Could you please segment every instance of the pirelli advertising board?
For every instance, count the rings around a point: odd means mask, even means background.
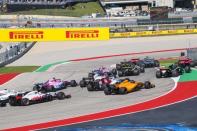
[[[197,29],[183,29],[181,30],[169,30],[153,31],[149,31],[133,32],[117,33],[111,33],[110,36],[111,38],[115,38],[128,37],[134,37],[149,36],[153,36],[168,35],[172,35],[187,34],[197,34]]]
[[[30,28],[26,29],[0,29],[0,41],[5,42],[13,42],[32,41],[75,41],[102,40],[109,40],[109,28]]]

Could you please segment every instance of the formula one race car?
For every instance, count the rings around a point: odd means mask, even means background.
[[[49,80],[44,83],[38,83],[34,84],[33,90],[48,92],[55,91],[59,90],[64,89],[69,86],[74,87],[78,86],[77,85],[76,81],[74,80],[69,81],[71,82],[67,81],[63,81],[60,79],[52,78],[54,79]]]
[[[129,61],[125,61],[127,62],[121,62],[120,64],[116,64],[117,73],[119,77],[126,76],[139,75],[141,73],[145,72],[145,70],[143,66],[139,66]]]
[[[178,65],[183,68],[185,68],[187,66],[193,67],[197,66],[197,62],[193,61],[191,61],[193,60],[187,57],[183,56],[181,57],[180,57],[178,61]]]
[[[176,77],[183,74],[185,72],[186,73],[190,73],[191,71],[191,70],[190,66],[185,66],[185,68],[183,68],[177,65],[177,64],[173,64],[171,65],[167,68],[163,67],[159,68],[156,72],[156,77],[159,78],[165,77],[163,78],[170,77]]]
[[[70,95],[65,95],[65,93],[63,92],[59,92],[55,93],[57,92],[44,93],[36,91],[30,91],[22,93],[15,95],[13,95],[9,97],[9,104],[12,106],[21,106],[19,105],[26,106],[32,104],[38,103],[51,101],[55,99],[57,99],[61,100],[66,98],[70,98],[72,96]]]
[[[103,77],[102,78],[89,81],[87,84],[87,90],[90,91],[100,91],[104,90],[105,86],[105,85],[109,85],[113,80],[115,78]]]
[[[20,93],[23,93],[21,92],[17,92],[13,90],[3,89],[5,90],[1,90],[0,93],[0,105],[1,107],[6,106],[7,102],[9,101],[9,97],[12,95],[16,95]]]
[[[105,95],[118,94],[128,94],[126,93],[137,91],[143,88],[148,89],[155,87],[155,85],[154,85],[148,81],[144,82],[145,83],[139,82],[137,82],[133,80],[131,80],[127,78],[125,79],[120,79],[120,80],[115,82],[115,83],[105,87],[104,92]]]
[[[146,68],[155,67],[159,67],[160,65],[159,61],[154,59],[155,58],[146,57],[145,58],[141,60],[137,58],[138,59],[131,59],[130,61],[135,64],[139,66],[142,66]]]
[[[85,77],[83,78],[82,79],[79,83],[79,85],[82,89],[83,88],[87,86],[89,82],[94,80],[94,78]]]
[[[86,87],[89,83],[93,83],[97,82],[96,83],[100,81],[104,81],[102,80],[108,78],[110,79],[116,77],[117,71],[116,73],[116,69],[109,70],[103,67],[99,68],[98,70],[94,70],[88,74],[88,77],[86,77],[82,78],[82,79],[79,83],[80,87]]]
[[[83,78],[82,79],[79,83],[80,87],[87,87],[88,91],[104,90],[103,89],[101,85],[104,84],[109,84],[114,77],[113,76],[109,77],[108,75],[94,74],[94,75],[93,77]]]
[[[108,69],[105,67],[101,67],[99,68],[94,70],[89,73],[88,74],[88,78],[92,78],[95,76],[93,75],[105,76],[103,75],[111,77],[116,77],[117,73],[116,69],[111,69],[113,70]]]

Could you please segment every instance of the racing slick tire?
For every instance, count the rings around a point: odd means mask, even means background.
[[[145,64],[142,62],[137,62],[136,64],[137,66],[145,68]]]
[[[102,84],[101,86],[101,90],[105,90],[103,89],[107,88],[109,87],[105,84]]]
[[[121,70],[121,65],[120,64],[116,64],[116,68],[117,70]]]
[[[79,83],[79,84],[81,88],[86,87],[86,81],[85,80],[81,80]]]
[[[52,101],[53,100],[53,96],[52,95],[48,95],[47,97],[47,101]]]
[[[76,87],[77,86],[77,82],[75,80],[71,80],[70,83],[71,87]]]
[[[21,102],[23,106],[27,106],[31,104],[30,103],[29,99],[25,98],[24,97],[21,101]]]
[[[10,106],[16,106],[16,101],[12,98],[10,98],[8,102]]]
[[[66,99],[71,98],[71,96],[69,93],[68,96],[67,94],[65,98],[68,98]]]
[[[155,60],[154,62],[154,66],[157,67],[161,66],[160,65],[160,64],[158,60]]]
[[[195,67],[196,66],[195,62],[192,61],[190,64],[191,67]]]
[[[185,52],[181,52],[180,55],[181,56],[185,56]]]
[[[161,71],[156,71],[156,78],[161,78],[162,76]]]
[[[133,74],[134,75],[136,76],[140,74],[140,71],[138,69],[134,69]]]
[[[6,102],[0,102],[0,107],[5,107],[6,106]]]
[[[123,77],[124,75],[125,74],[121,71],[118,71],[118,75],[119,77]]]
[[[185,72],[188,73],[192,72],[191,71],[191,68],[188,66],[185,67]]]
[[[102,88],[100,86],[99,81],[95,81],[94,86],[96,90],[102,90]]]
[[[172,70],[172,77],[178,77],[179,75],[178,71],[174,70],[173,72]]]
[[[57,94],[57,98],[58,100],[62,100],[66,98],[66,96],[64,92],[58,92]]]
[[[114,76],[118,75],[117,74],[117,70],[116,69],[112,69],[112,71],[111,71]]]
[[[145,81],[144,86],[145,89],[150,89],[152,87],[150,82],[149,81]]]
[[[120,88],[119,89],[119,94],[126,94],[127,93],[127,89],[124,87]]]
[[[143,67],[144,69],[146,67],[144,63],[140,65]]]
[[[140,67],[140,72],[143,73],[145,72],[145,68],[144,67]]]
[[[111,95],[112,94],[112,90],[110,88],[106,87],[104,90],[104,94],[107,95]]]
[[[151,67],[151,64],[150,63],[146,63],[146,67],[149,68]]]
[[[94,91],[94,88],[92,83],[89,83],[87,86],[87,90],[90,91]]]

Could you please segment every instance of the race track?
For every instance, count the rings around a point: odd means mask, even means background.
[[[163,95],[171,90],[174,86],[174,81],[171,79],[155,79],[155,69],[147,69],[145,74],[135,77],[131,77],[131,79],[142,81],[149,80],[155,84],[156,84],[156,88],[150,89],[146,89],[125,95],[119,95],[105,96],[103,92],[88,92],[87,89],[82,89],[78,87],[65,89],[67,93],[72,95],[71,99],[59,101],[57,100],[51,102],[32,105],[25,107],[12,107],[8,106],[0,109],[0,117],[5,119],[0,119],[0,129],[22,126],[44,122],[64,119],[87,114],[99,112],[111,109],[115,109],[123,106],[132,105],[141,102],[147,101],[156,97]],[[47,43],[38,43],[25,55],[20,59],[9,65],[43,65],[59,61],[87,57],[125,53],[149,51],[170,49],[194,47],[197,47],[197,43],[194,42],[197,40],[197,35],[187,35],[183,36],[174,36],[152,37],[141,38],[125,39],[113,39],[109,41],[89,42],[79,42],[59,43],[55,42]],[[39,72],[21,74],[9,82],[1,86],[2,90],[4,88],[19,90],[31,90],[33,83],[45,81],[53,77],[69,80],[74,79],[78,82],[83,76],[87,76],[87,73],[92,69],[102,66],[110,66],[121,61],[125,58],[130,58],[131,56],[124,57],[106,58],[104,59],[75,62],[64,64],[51,69],[47,72],[37,73]],[[180,55],[176,52],[174,53],[161,53],[153,54],[150,56],[161,57],[170,57]],[[146,56],[142,54],[141,56]]]
[[[132,77],[130,78],[139,81],[144,81],[149,80],[155,84],[156,84],[156,88],[150,89],[143,89],[139,91],[125,95],[121,95],[105,96],[102,91],[94,92],[88,92],[86,88],[83,89],[79,87],[71,87],[65,90],[65,92],[72,95],[72,98],[68,100],[64,100],[60,101],[56,100],[51,102],[32,105],[27,107],[12,107],[8,106],[0,110],[0,117],[4,118],[6,119],[0,119],[0,128],[5,128],[33,124],[67,118],[93,113],[99,112],[111,109],[115,109],[124,106],[130,105],[149,100],[162,95],[167,92],[171,90],[174,86],[174,81],[170,79],[163,79],[157,80],[154,73],[156,69],[147,69],[145,74],[141,74],[140,76]],[[123,59],[111,58],[112,59],[97,60],[91,61],[77,62],[71,63],[57,67],[52,72],[38,73],[29,73],[23,74],[8,83],[4,85],[4,88],[25,90],[31,90],[33,83],[37,82],[41,82],[46,80],[52,77],[61,78],[67,80],[76,79],[78,82],[83,76],[87,76],[87,72],[94,68],[102,65],[109,66],[113,64],[122,60]]]

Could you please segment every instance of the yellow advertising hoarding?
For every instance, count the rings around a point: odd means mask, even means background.
[[[79,41],[84,40],[109,40],[109,28],[36,28],[10,29],[5,29],[1,28],[0,31],[0,41],[5,42],[13,42],[32,41],[71,41],[75,40]]]
[[[188,34],[197,33],[197,29],[182,29],[180,30],[170,30],[154,31],[148,31],[134,32],[130,32],[118,33],[114,33],[110,34],[110,37],[114,38],[125,37],[134,37],[147,36],[151,36],[166,35],[173,35],[184,34]]]
[[[9,42],[36,41],[81,41],[86,40],[84,41],[93,40],[109,40],[110,36],[111,38],[130,37],[150,36],[167,35],[186,34],[188,34],[197,33],[197,29],[192,29],[172,30],[152,31],[131,32],[117,33],[109,33],[109,28],[22,28],[18,29],[0,28],[0,41],[3,42]]]

